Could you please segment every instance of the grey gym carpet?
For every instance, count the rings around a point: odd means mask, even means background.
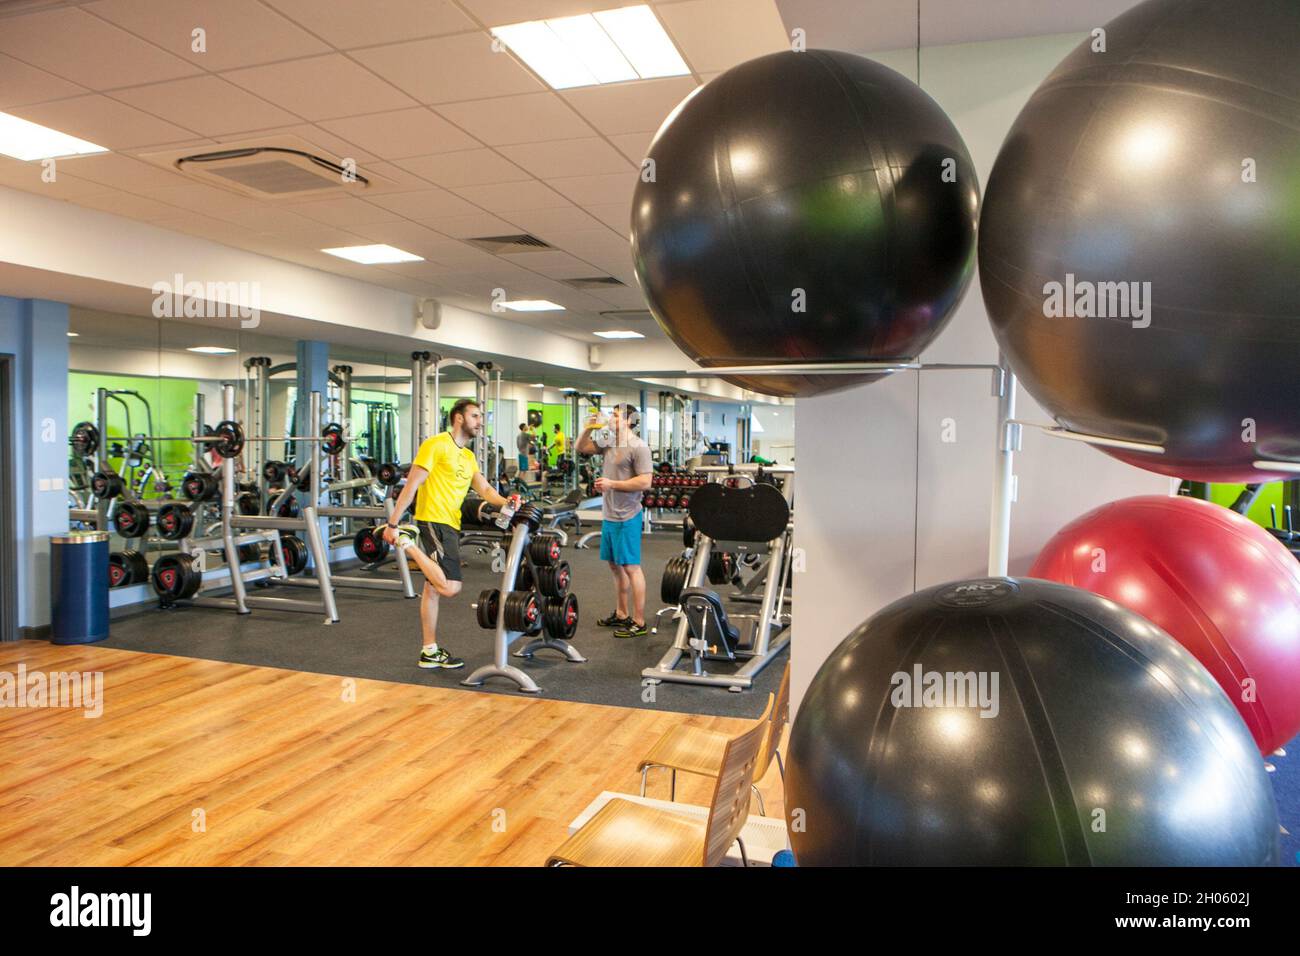
[[[421,643],[417,600],[404,599],[399,593],[337,588],[340,623],[325,626],[316,615],[258,609],[242,618],[227,610],[194,607],[163,610],[152,607],[112,622],[108,647],[338,675],[451,688],[471,693],[519,693],[509,681],[492,678],[480,688],[462,687],[458,681],[492,658],[492,633],[477,627],[471,606],[481,589],[499,586],[499,575],[491,574],[487,556],[467,548],[464,589],[458,598],[440,603],[439,643],[466,661],[466,668],[454,671],[420,669],[416,665]],[[570,563],[581,616],[573,645],[589,659],[583,664],[568,663],[555,651],[540,651],[531,661],[512,657],[511,662],[533,677],[545,698],[723,716],[758,717],[770,692],[775,692],[788,655],[785,651],[763,670],[751,690],[736,694],[725,689],[664,682],[654,687],[654,701],[643,701],[640,669],[654,665],[673,641],[670,626],[640,639],[617,639],[594,623],[612,610],[612,582],[596,548],[579,550],[569,546],[562,555]],[[659,588],[664,563],[682,550],[680,534],[657,533],[644,539],[648,616],[660,607]],[[299,588],[280,588],[275,594],[310,599],[314,592]],[[729,605],[739,613],[755,613],[756,605]],[[711,668],[729,672],[735,666],[716,662]],[[391,565],[381,573],[396,577]]]

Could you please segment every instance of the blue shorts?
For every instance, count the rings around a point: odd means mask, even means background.
[[[521,454],[517,455],[519,471],[523,472],[528,470],[529,458],[527,454]]]
[[[600,554],[601,560],[625,566],[641,564],[642,517],[640,513],[624,521],[614,521],[607,519],[602,520]]]

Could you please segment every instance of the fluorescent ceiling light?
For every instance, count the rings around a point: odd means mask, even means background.
[[[529,387],[538,388],[545,388],[544,383],[534,383]]]
[[[594,333],[596,336],[607,339],[637,339],[646,337],[642,333],[626,330],[612,330],[610,331],[598,331]]]
[[[374,244],[370,245],[328,248],[320,250],[328,254],[362,264],[377,264],[424,261],[422,257],[415,255],[385,244]]]
[[[576,16],[524,22],[493,28],[491,33],[503,42],[555,90],[648,78],[688,75],[690,71],[653,12],[646,4]]]
[[[232,348],[212,346],[187,347],[187,351],[198,353],[215,355],[220,354],[232,354],[236,352],[236,349]]]
[[[25,161],[107,152],[106,148],[6,113],[0,113],[0,153]]]
[[[504,301],[500,303],[501,307],[514,311],[528,312],[545,311],[565,311],[564,307],[548,300],[540,299],[538,300],[526,300]]]
[[[599,12],[592,15],[628,59],[642,79],[686,75],[690,72],[680,54],[648,6],[640,5]]]
[[[590,396],[600,398],[598,397],[603,397],[607,394],[602,391],[592,391],[588,393]]]
[[[79,333],[71,331],[69,331],[65,334],[69,337],[79,337]]]

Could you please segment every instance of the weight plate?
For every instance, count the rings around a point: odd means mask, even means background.
[[[188,554],[172,553],[161,556],[155,563],[152,570],[151,579],[155,591],[159,596],[164,606],[192,597],[197,593],[201,584],[201,574],[196,570],[192,557]]]
[[[72,449],[79,457],[91,457],[98,451],[100,438],[99,433],[95,425],[88,421],[82,421],[77,424],[72,431],[69,442]]]
[[[387,541],[383,539],[381,529],[372,526],[361,528],[354,537],[354,551],[359,560],[367,564],[371,564],[381,561],[387,556],[390,547]]]
[[[476,620],[480,627],[486,629],[495,629],[496,621],[499,608],[500,591],[496,589],[487,589],[480,592],[476,606]]]
[[[156,525],[161,536],[166,540],[176,541],[187,537],[193,529],[194,519],[193,514],[187,506],[174,502],[163,505],[159,510],[156,519]]]
[[[142,537],[147,533],[150,521],[150,516],[147,507],[138,501],[122,502],[115,512],[113,518],[114,527],[120,535],[126,538],[137,538]]]
[[[306,567],[308,559],[308,552],[305,544],[300,538],[290,534],[282,534],[280,540],[287,572],[291,575],[296,575],[302,572]]]

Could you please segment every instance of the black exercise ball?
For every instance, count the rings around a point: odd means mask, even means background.
[[[1114,457],[1162,474],[1204,481],[1255,481],[1284,475],[1256,467],[1256,462],[1300,461],[1300,60],[1300,3],[1290,0],[1148,0],[1104,26],[1105,52],[1094,52],[1093,36],[1081,43],[1035,91],[1007,136],[988,182],[980,226],[979,260],[983,296],[999,343],[1028,390],[1058,422],[1076,431],[1164,446],[1165,454],[1102,448]]]
[[[979,188],[972,162],[955,127],[930,96],[902,75],[870,60],[847,53],[813,50],[766,55],[736,66],[694,91],[658,130],[633,198],[632,239],[636,274],[655,318],[677,345],[702,366],[852,362],[915,358],[943,327],[972,277]],[[727,380],[758,391],[782,395],[807,395],[877,378],[881,375],[791,376],[731,375]]]
[[[1260,865],[1277,862],[1278,817],[1270,784],[1246,724],[1210,674],[1166,633],[1115,603],[1083,590],[1039,580],[996,578],[946,584],[918,592],[886,607],[847,637],[824,662],[799,706],[791,734],[786,775],[786,805],[795,856],[800,865]]]

